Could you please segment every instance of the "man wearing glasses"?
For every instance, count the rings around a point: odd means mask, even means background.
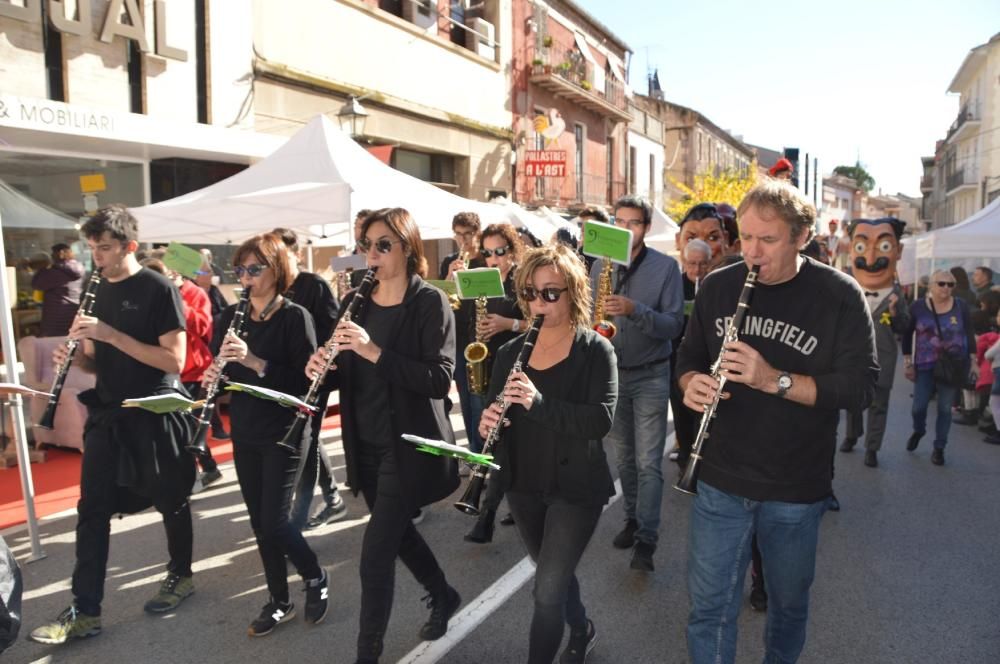
[[[481,450],[482,442],[478,433],[479,418],[469,393],[465,357],[462,351],[474,338],[473,324],[474,316],[474,302],[469,300],[460,303],[459,308],[454,310],[456,338],[456,363],[454,373],[454,378],[459,395],[461,410],[470,449]],[[456,252],[445,257],[440,266],[439,278],[443,280],[452,280],[456,271],[471,268],[482,267],[486,264],[479,256],[479,247],[481,224],[479,216],[473,212],[462,212],[455,215],[452,222],[452,227],[457,248]]]
[[[617,200],[614,211],[615,225],[633,231],[633,246],[629,268],[619,266],[613,274],[613,293],[605,301],[605,311],[618,329],[611,341],[617,353],[619,396],[613,427],[607,438],[614,444],[624,497],[625,527],[613,540],[615,548],[633,548],[630,568],[642,571],[654,571],[653,556],[657,545],[663,482],[662,459],[666,436],[670,375],[671,340],[678,336],[683,324],[683,297],[679,266],[675,260],[645,245],[644,238],[651,226],[652,208],[646,198],[627,196]],[[595,262],[591,270],[592,287],[597,294],[603,259]]]

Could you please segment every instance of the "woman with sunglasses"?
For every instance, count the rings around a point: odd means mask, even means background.
[[[377,268],[377,284],[369,299],[361,304],[351,321],[340,320],[333,333],[339,349],[335,369],[328,374],[327,387],[339,390],[348,485],[363,494],[371,515],[363,537],[360,565],[362,593],[357,663],[368,664],[378,661],[392,608],[396,559],[400,559],[426,591],[431,616],[418,633],[423,640],[436,640],[445,634],[449,619],[460,606],[460,596],[449,584],[431,549],[410,520],[415,510],[449,496],[459,484],[455,459],[422,454],[400,436],[405,433],[455,443],[446,401],[454,371],[455,339],[454,320],[446,295],[421,279],[427,269],[418,228],[407,210],[396,208],[379,210],[365,220],[359,245],[366,253],[369,268]],[[322,347],[310,360],[305,372],[311,377],[323,369],[324,353]],[[356,291],[345,296],[342,311],[349,307]]]
[[[515,279],[520,308],[528,318],[544,314],[544,322],[524,371],[507,378],[524,337],[516,338],[499,349],[487,397],[492,401],[501,394],[511,405],[506,414],[509,423],[496,450],[497,463],[505,470],[500,477],[525,548],[535,563],[534,610],[529,639],[528,662],[532,664],[553,663],[562,640],[565,622],[570,627],[570,638],[560,662],[583,662],[595,643],[596,631],[583,606],[575,571],[605,505],[615,491],[601,440],[611,429],[617,397],[617,374],[614,351],[610,343],[590,328],[591,294],[583,263],[567,246],[553,245],[527,251]],[[485,438],[491,428],[498,426],[501,409],[494,401],[483,413],[478,432]]]
[[[946,270],[940,270],[931,275],[928,296],[915,302],[911,308],[911,319],[909,327],[902,335],[903,352],[906,378],[915,382],[912,408],[913,430],[907,444],[907,451],[915,450],[926,431],[928,405],[933,394],[937,392],[937,410],[934,445],[931,460],[934,465],[943,465],[945,449],[952,419],[951,410],[959,386],[948,384],[934,378],[934,367],[940,354],[945,353],[969,360],[963,374],[975,373],[977,369],[975,359],[976,348],[969,308],[966,303],[954,296],[956,281],[952,273]]]
[[[515,337],[523,325],[523,314],[518,304],[514,283],[516,266],[524,249],[517,232],[511,224],[492,224],[482,232],[480,256],[485,260],[487,267],[499,269],[505,293],[504,298],[490,298],[487,303],[487,314],[477,327],[478,337],[484,339],[487,345],[491,362],[495,359],[501,346]],[[474,543],[487,543],[492,541],[496,512],[503,497],[502,482],[494,481],[488,485],[481,513],[476,523],[464,539]],[[475,423],[479,421],[485,404],[482,395],[469,395]],[[507,525],[513,525],[509,517],[502,521]],[[470,334],[472,338],[477,338],[476,334]],[[480,452],[470,444],[475,452]]]
[[[241,493],[247,507],[270,596],[260,614],[248,627],[250,636],[264,636],[294,616],[294,606],[289,597],[286,557],[290,560],[305,583],[305,621],[313,625],[322,621],[327,611],[327,575],[299,530],[288,519],[299,459],[278,445],[295,418],[295,412],[272,401],[259,399],[242,392],[233,392],[230,407],[234,462]],[[280,295],[292,286],[285,246],[280,237],[271,233],[250,238],[239,247],[233,258],[234,271],[243,288],[250,288],[250,307],[244,322],[244,338],[227,333],[235,311],[235,304],[224,310],[217,331],[218,357],[228,362],[223,369],[215,362],[204,372],[203,385],[213,382],[221,371],[232,381],[260,386],[298,396],[307,391],[308,382],[300,370],[317,346],[311,314]]]

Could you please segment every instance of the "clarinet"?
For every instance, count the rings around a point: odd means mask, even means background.
[[[68,372],[81,341],[76,339],[67,339],[64,343],[68,352],[64,360],[58,368],[50,390],[50,396],[45,410],[40,420],[36,426],[40,428],[51,430],[54,425],[55,414]],[[81,300],[76,316],[91,316],[96,300],[96,292],[100,283],[103,268],[98,268],[93,271]]]
[[[718,357],[710,368],[710,375],[719,383],[712,400],[703,412],[695,442],[692,447],[690,458],[683,474],[674,487],[678,490],[689,495],[697,495],[696,485],[700,462],[702,458],[701,451],[704,443],[709,437],[709,429],[722,396],[727,377],[719,372],[726,344],[737,340],[739,331],[749,307],[760,266],[755,264],[750,269],[743,286],[735,313],[726,329]]]
[[[314,375],[312,382],[306,395],[303,400],[310,406],[315,406],[318,402],[322,386],[339,352],[334,333],[324,344],[326,357],[322,370]],[[312,416],[312,412],[301,408],[296,414],[296,418],[282,440],[276,443],[281,447],[295,454],[299,452],[305,425]],[[378,267],[371,267],[366,272],[353,298],[340,320],[350,322],[357,313],[357,309],[369,296],[375,284],[375,274]]]
[[[205,403],[198,417],[194,435],[185,449],[195,455],[202,456],[207,452],[207,433],[212,420],[220,390],[220,385],[223,378],[221,370],[226,363],[221,357],[221,353],[212,362],[219,370],[217,377],[203,390]],[[223,339],[231,334],[238,336],[242,336],[250,300],[251,287],[247,286],[243,290],[226,334]]]
[[[463,513],[478,517],[480,513],[480,498],[489,469],[489,465],[473,465],[470,480],[466,490],[461,499],[455,503],[455,507]],[[527,331],[521,348],[504,384],[504,388],[509,383],[514,375],[521,372],[524,365],[528,362],[544,319],[544,315],[538,315],[533,320],[531,325]],[[482,449],[482,454],[491,454],[502,435],[505,417],[510,405],[503,395],[502,389],[495,402],[501,407],[500,417],[498,423],[490,429]]]

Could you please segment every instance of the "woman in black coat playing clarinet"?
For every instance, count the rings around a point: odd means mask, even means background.
[[[360,563],[362,594],[357,663],[368,664],[378,661],[393,602],[395,561],[398,557],[427,591],[431,616],[419,631],[422,640],[436,640],[445,634],[449,619],[460,606],[460,595],[451,587],[429,546],[410,520],[417,508],[445,498],[459,486],[455,459],[422,454],[400,437],[405,433],[455,443],[446,403],[454,366],[455,342],[454,319],[445,294],[422,280],[426,267],[419,230],[407,210],[394,208],[376,211],[364,221],[358,247],[365,251],[369,268],[377,268],[377,284],[368,299],[353,307],[354,290],[345,297],[341,311],[355,310],[350,320],[340,320],[334,332],[337,356],[326,385],[330,389],[339,389],[348,485],[356,492],[361,491],[371,514],[363,539]],[[322,373],[326,349],[318,350],[305,370],[309,378]]]
[[[596,639],[596,631],[583,606],[575,570],[614,488],[601,440],[611,429],[617,397],[617,370],[612,345],[590,328],[591,297],[588,278],[578,257],[562,244],[529,250],[515,276],[519,303],[527,318],[544,314],[544,321],[524,371],[508,375],[521,346],[523,335],[500,348],[493,371],[488,398],[493,402],[483,413],[478,433],[485,439],[498,424],[502,410],[497,396],[511,404],[505,416],[509,423],[496,450],[496,461],[506,471],[500,474],[517,527],[527,550],[536,565],[533,616],[529,640],[529,664],[553,663],[564,634],[564,623],[570,626],[570,638],[560,662],[584,662]]]
[[[286,555],[305,583],[306,596],[304,616],[307,623],[318,624],[327,613],[327,577],[300,531],[290,523],[289,514],[299,457],[278,444],[295,418],[295,412],[272,401],[261,400],[243,392],[233,392],[230,408],[234,461],[241,493],[246,504],[263,566],[270,598],[248,630],[251,636],[263,636],[294,616],[294,607],[288,594]],[[245,338],[227,333],[236,305],[223,311],[218,329],[218,356],[229,363],[214,362],[205,373],[202,384],[209,385],[221,371],[233,381],[260,386],[296,396],[305,392],[308,385],[300,369],[317,347],[311,314],[282,296],[291,283],[285,246],[275,233],[255,236],[242,244],[234,256],[235,272],[243,288],[251,288],[250,307],[244,326]]]

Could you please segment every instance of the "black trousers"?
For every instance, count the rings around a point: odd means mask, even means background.
[[[381,644],[390,617],[394,594],[395,563],[398,557],[421,585],[430,592],[442,590],[446,582],[444,573],[430,548],[411,521],[412,513],[420,506],[408,504],[402,494],[397,468],[390,448],[367,442],[360,442],[359,470],[361,489],[371,515],[363,537],[360,565],[360,575],[362,590],[359,636],[358,640],[359,654],[370,654],[373,643]]]
[[[300,532],[288,519],[299,459],[274,443],[256,444],[241,444],[237,441],[234,445],[234,461],[241,492],[249,514],[270,595],[277,601],[287,602],[289,598],[286,557],[290,560],[303,580],[317,579],[323,576],[316,556]]]
[[[536,565],[534,595],[534,609],[529,638],[529,664],[550,664],[554,661],[563,638],[564,624],[568,624],[572,631],[584,631],[587,626],[586,611],[580,596],[580,589],[575,570],[595,530],[602,511],[602,506],[575,505],[560,498],[512,490],[507,492],[507,499],[526,550]]]
[[[308,518],[315,487],[319,485],[324,499],[330,504],[334,498],[335,486],[329,459],[324,448],[320,444],[320,434],[323,420],[325,416],[329,393],[321,393],[316,414],[310,419],[310,435],[306,452],[306,457],[299,483],[296,490],[291,513],[291,520],[294,526],[300,530],[304,527]]]
[[[110,543],[110,522],[113,514],[129,510],[129,503],[135,501],[128,490],[118,485],[119,450],[110,427],[88,424],[85,434],[81,468],[80,497],[77,507],[78,521],[76,528],[76,561],[72,577],[72,591],[77,608],[88,615],[100,615]],[[175,490],[169,495],[152,495],[152,504],[163,517],[169,560],[166,571],[182,576],[191,576],[193,540],[192,520],[189,502]]]

